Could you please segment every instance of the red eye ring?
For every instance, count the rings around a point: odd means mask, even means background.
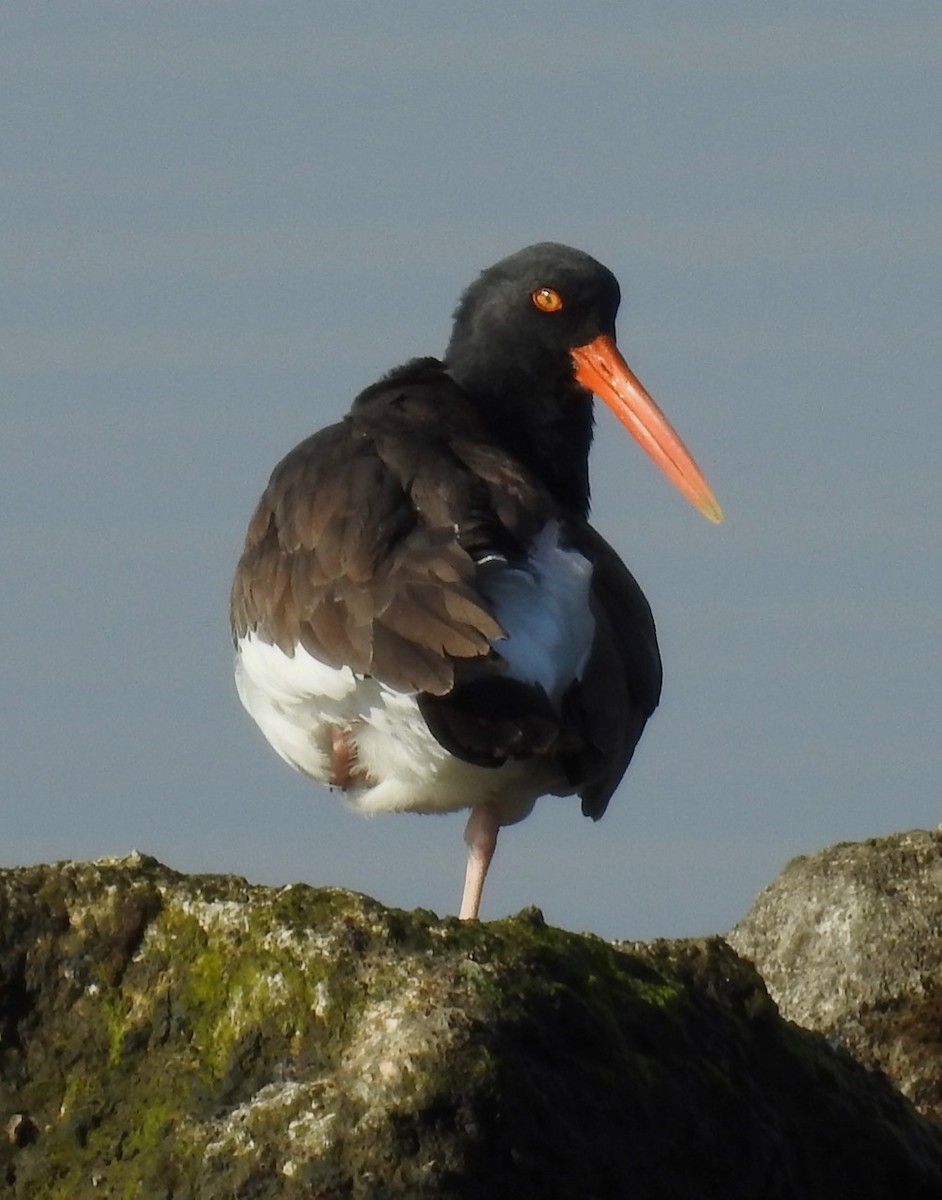
[[[537,289],[531,293],[531,302],[543,313],[554,313],[560,311],[563,307],[563,300],[559,293],[552,288],[544,286]]]

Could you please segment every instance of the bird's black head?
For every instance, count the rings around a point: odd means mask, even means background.
[[[588,507],[588,455],[593,429],[592,404],[586,390],[576,379],[572,350],[603,336],[612,338],[621,291],[613,274],[589,255],[559,243],[538,243],[513,254],[484,271],[460,298],[444,363],[452,376],[475,400],[497,435],[550,486],[564,505],[585,513]]]
[[[564,245],[550,242],[532,245],[506,258],[484,271],[462,296],[454,316],[454,327],[445,360],[452,375],[473,391],[506,390],[506,377],[517,378],[526,373],[533,385],[574,375],[570,351],[604,334],[612,337],[620,296],[619,284],[610,271],[587,254]]]
[[[445,356],[445,366],[457,383],[467,392],[494,435],[541,479],[561,505],[585,516],[589,508],[588,460],[593,424],[591,393],[600,397],[683,494],[711,521],[722,521],[722,513],[704,477],[678,435],[622,357],[614,342],[614,324],[620,298],[619,285],[610,271],[588,255],[562,244],[542,243],[528,247],[487,269],[465,292],[455,314],[452,337]]]

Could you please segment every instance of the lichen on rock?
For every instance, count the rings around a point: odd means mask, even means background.
[[[757,899],[749,913],[729,935],[732,945],[756,963],[784,1016],[840,1042],[859,1060],[885,1072],[916,1106],[942,1126],[942,831],[913,830],[855,843],[842,843],[791,861]]]
[[[169,1200],[251,1200],[518,1197],[724,1197],[939,1196],[942,1192],[942,1138],[890,1086],[818,1037],[781,1021],[758,976],[721,939],[617,945],[547,927],[535,909],[485,926],[387,909],[370,899],[337,889],[255,887],[236,877],[184,876],[141,855],[89,864],[73,863],[0,871],[0,1121],[9,1131],[0,1144],[0,1185],[19,1200],[77,1200],[105,1196]]]

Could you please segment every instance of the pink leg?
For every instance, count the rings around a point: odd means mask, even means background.
[[[485,879],[496,845],[500,824],[497,806],[490,802],[473,807],[465,831],[465,840],[468,846],[468,856],[465,882],[459,917],[462,921],[477,919]]]

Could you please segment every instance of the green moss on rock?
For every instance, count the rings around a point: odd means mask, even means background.
[[[145,857],[0,872],[0,1124],[24,1113],[34,1135],[0,1140],[0,1187],[19,1200],[113,1196],[163,1200],[478,1197],[734,1197],[933,1196],[942,1195],[942,1140],[891,1088],[816,1037],[782,1022],[754,972],[719,939],[618,946],[547,927],[534,910],[486,926],[391,910],[339,889],[258,888],[236,877],[179,875]]]

